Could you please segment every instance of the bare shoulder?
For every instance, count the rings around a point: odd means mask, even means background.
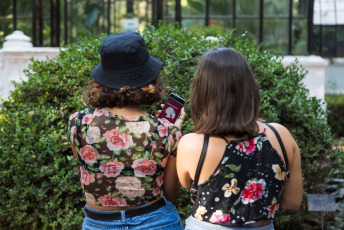
[[[289,130],[284,126],[278,123],[268,123],[275,128],[283,140],[284,139],[293,139],[293,138]]]
[[[181,139],[178,145],[178,155],[179,153],[181,154],[186,153],[191,154],[194,152],[199,152],[199,151],[202,147],[204,138],[204,134],[190,133],[185,135],[181,138]]]

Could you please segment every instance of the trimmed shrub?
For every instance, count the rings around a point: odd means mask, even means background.
[[[70,45],[56,57],[45,61],[35,61],[25,72],[30,80],[16,85],[9,98],[2,102],[0,114],[0,152],[1,156],[0,189],[0,225],[15,229],[80,229],[83,216],[82,209],[84,203],[80,190],[78,163],[74,158],[66,134],[67,119],[70,114],[87,106],[84,99],[84,87],[90,78],[91,70],[100,61],[99,52],[100,45],[106,34],[97,38],[91,37],[84,38],[77,44]],[[261,90],[260,116],[268,122],[278,122],[286,126],[294,136],[301,150],[305,192],[310,193],[320,193],[324,190],[323,182],[333,164],[336,152],[331,149],[332,138],[329,127],[326,122],[326,113],[322,110],[320,101],[315,98],[308,98],[308,90],[300,83],[306,73],[295,64],[283,68],[280,60],[267,51],[260,51],[260,47],[246,39],[245,35],[236,36],[232,33],[221,35],[207,31],[207,35],[211,34],[220,38],[219,43],[212,43],[205,39],[204,35],[169,26],[162,25],[157,29],[146,29],[143,34],[151,54],[163,61],[164,65],[161,75],[169,90],[187,99],[186,107],[188,107],[189,88],[198,61],[203,53],[212,47],[231,47],[238,50],[247,58],[258,80]],[[277,229],[292,229],[314,225],[312,214],[307,212],[305,202],[298,212],[285,212],[275,222]],[[175,203],[183,219],[188,216],[191,205],[187,191],[183,190]],[[183,125],[183,133],[192,131],[192,122],[189,117]],[[153,115],[158,108],[159,104],[147,108]],[[167,99],[167,94],[162,102]]]
[[[344,95],[326,95],[325,99],[327,103],[327,107],[330,112],[329,113],[328,118],[328,122],[331,128],[332,132],[335,136],[337,138],[344,137]]]

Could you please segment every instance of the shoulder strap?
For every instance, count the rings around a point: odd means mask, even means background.
[[[197,193],[198,182],[200,174],[202,168],[206,153],[209,141],[209,136],[210,135],[206,134],[204,136],[204,141],[202,150],[199,161],[197,167],[193,183],[191,186],[191,190],[190,191],[192,195],[196,195]]]
[[[287,154],[282,140],[279,134],[275,128],[271,125],[267,123],[266,124],[275,134],[278,140],[282,150],[283,154],[286,164],[287,170],[289,170],[289,167]]]

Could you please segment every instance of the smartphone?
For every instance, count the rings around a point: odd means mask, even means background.
[[[174,123],[178,116],[181,110],[185,103],[185,100],[182,98],[172,93],[171,93],[168,98],[160,115],[159,118],[164,118],[171,122],[172,123]]]

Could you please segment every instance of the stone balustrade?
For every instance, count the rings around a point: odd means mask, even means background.
[[[33,47],[30,41],[31,39],[22,32],[17,30],[10,35],[6,36],[6,41],[4,42],[3,47],[0,51],[0,96],[8,97],[10,92],[13,88],[13,81],[18,82],[27,80],[27,77],[24,75],[23,70],[26,69],[31,61],[29,60],[32,58],[35,60],[43,60],[48,57],[52,57],[58,55],[60,51],[60,48],[40,47]]]
[[[13,88],[13,82],[25,81],[27,78],[22,71],[28,67],[31,57],[35,60],[41,60],[58,55],[60,51],[60,48],[40,47],[33,47],[29,37],[20,31],[15,31],[10,35],[8,35],[2,49],[0,49],[0,96],[8,97],[10,92]],[[344,80],[342,74],[344,71],[344,59],[332,59],[329,63],[329,61],[318,56],[284,56],[282,63],[288,65],[298,59],[300,65],[309,72],[307,74],[303,81],[305,85],[310,91],[310,96],[315,96],[320,99],[325,99],[325,94],[330,89],[326,85],[330,84],[327,79],[335,79],[337,90],[332,92],[344,93]],[[218,42],[218,39],[209,36],[208,39],[214,42]]]

